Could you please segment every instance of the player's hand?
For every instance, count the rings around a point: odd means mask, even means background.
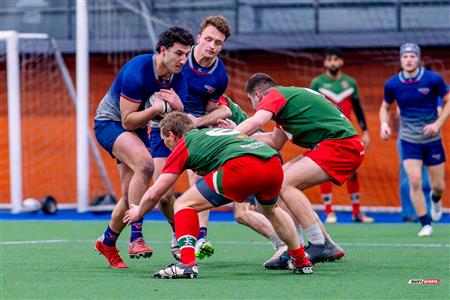
[[[368,131],[367,130],[363,132],[361,138],[363,144],[365,148],[365,150],[368,150],[370,142],[370,136]]]
[[[189,117],[189,118],[193,123],[196,128],[198,126],[199,118],[194,116],[195,115],[189,114],[186,115]]]
[[[380,132],[381,138],[384,140],[389,140],[391,134],[391,130],[386,122],[381,124]]]
[[[171,90],[161,90],[157,93],[160,98],[168,103],[173,110],[178,111],[183,111],[184,107],[179,97],[173,89],[169,89]]]
[[[160,113],[163,113],[164,111],[165,106],[163,101],[161,97],[156,93],[151,96],[152,97],[151,102],[151,108],[152,108]]]
[[[141,219],[142,217],[139,213],[139,206],[132,204],[131,203],[130,209],[126,212],[124,217],[123,219],[123,223],[125,223],[128,225],[129,225],[133,222],[135,222]]]
[[[440,127],[435,121],[434,123],[424,126],[423,131],[424,135],[433,136],[437,135],[439,133]]]
[[[237,127],[237,124],[233,121],[230,119],[219,119],[217,122],[219,128],[229,129],[233,129]]]

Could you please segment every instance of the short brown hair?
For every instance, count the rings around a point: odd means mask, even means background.
[[[172,112],[165,115],[165,116],[159,125],[161,132],[164,136],[168,135],[169,131],[172,131],[174,135],[179,138],[187,131],[191,130],[195,128],[193,123],[191,119],[185,114],[180,112]]]
[[[263,73],[256,73],[250,77],[247,82],[245,88],[246,93],[253,95],[256,89],[261,89],[261,91],[265,91],[272,87],[276,86],[277,85],[275,81],[267,74]]]
[[[209,16],[204,18],[200,26],[199,34],[200,33],[201,34],[206,27],[210,25],[215,27],[216,28],[222,33],[225,35],[225,39],[227,39],[231,34],[230,26],[228,21],[224,16],[220,15],[216,16]]]

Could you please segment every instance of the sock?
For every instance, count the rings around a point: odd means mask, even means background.
[[[191,265],[196,263],[195,258],[195,245],[197,240],[196,237],[199,236],[199,221],[197,211],[191,208],[184,208],[176,213],[174,217],[175,229],[176,234],[180,248],[181,256],[181,262],[186,265]]]
[[[294,265],[298,266],[302,264],[304,260],[305,256],[305,254],[303,246],[300,246],[300,248],[292,250],[293,249],[289,249],[289,255],[295,260]]]
[[[351,197],[352,205],[352,214],[354,215],[358,215],[360,212],[360,206],[359,197],[360,199],[359,193],[353,193],[349,196]]]
[[[325,239],[318,223],[316,223],[304,230],[307,236],[309,242],[313,244],[318,244],[322,245],[325,243]]]
[[[429,218],[428,214],[424,214],[426,215],[420,216],[418,217],[420,222],[423,228],[426,225],[430,225],[431,223],[430,216]]]
[[[207,234],[207,227],[200,227],[199,232],[198,239],[200,239],[205,238],[206,240]]]
[[[435,203],[440,201],[441,200],[441,196],[435,196],[433,192],[431,192],[431,198],[434,203],[435,201]]]
[[[173,232],[174,234],[175,230],[174,222],[168,222],[168,223],[171,227],[172,232]]]
[[[329,215],[328,214],[333,212],[332,199],[332,194],[322,194],[322,198],[325,206],[325,215]]]
[[[119,235],[119,233],[115,233],[115,232],[111,230],[109,224],[106,230],[103,235],[103,243],[108,246],[113,247],[116,245],[116,242]]]
[[[276,233],[275,233],[270,237],[270,241],[272,242],[273,247],[275,250],[285,245],[285,243],[278,237]]]
[[[142,232],[142,228],[143,218],[135,222],[131,223],[131,229],[130,242],[132,242],[137,239],[143,237]]]
[[[303,230],[302,226],[299,224],[295,224],[299,240],[300,243],[303,247],[305,244]]]

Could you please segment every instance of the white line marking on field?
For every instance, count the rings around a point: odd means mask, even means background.
[[[338,243],[342,246],[349,247],[394,247],[423,248],[450,248],[450,244],[431,244],[409,243],[344,243]],[[24,240],[22,241],[0,241],[0,245],[16,245],[39,244],[52,244],[75,243],[95,243],[95,240]],[[251,241],[247,242],[225,241],[214,241],[214,244],[223,245],[248,246],[271,245],[267,242]],[[167,244],[171,241],[157,241],[149,241],[150,244]],[[127,243],[129,242],[123,241],[118,242],[121,243]]]

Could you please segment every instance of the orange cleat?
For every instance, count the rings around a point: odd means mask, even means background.
[[[130,256],[130,258],[135,258],[139,259],[140,257],[147,258],[151,257],[153,253],[153,252],[152,248],[148,246],[145,242],[143,238],[138,238],[129,244],[128,252]]]
[[[97,239],[95,247],[98,252],[106,258],[111,268],[115,268],[119,269],[124,268],[128,268],[128,267],[123,261],[119,254],[118,248],[115,246],[111,247],[106,245],[101,241]]]

